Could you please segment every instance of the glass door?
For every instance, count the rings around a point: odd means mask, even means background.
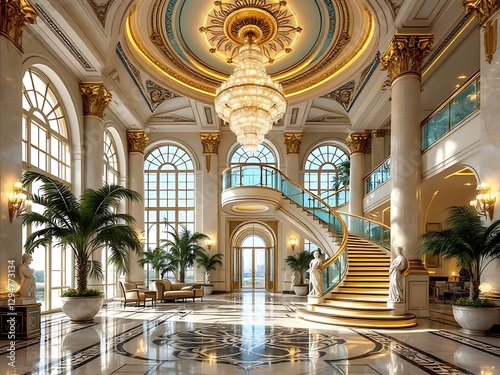
[[[241,284],[243,289],[257,289],[266,288],[266,248],[242,248],[241,251],[242,280]]]

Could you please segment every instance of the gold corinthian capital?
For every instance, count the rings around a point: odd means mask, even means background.
[[[380,58],[383,70],[387,70],[389,78],[392,80],[401,75],[408,73],[417,73],[420,77],[422,60],[429,52],[431,48],[433,40],[433,35],[405,35],[399,34],[394,36],[385,52]]]
[[[130,131],[132,130],[126,132],[127,138],[128,153],[137,153],[144,154],[145,147],[147,146],[149,139],[144,131]]]
[[[104,116],[104,111],[108,106],[112,98],[111,94],[108,92],[102,83],[90,83],[80,83],[80,92],[82,96],[83,102],[83,115],[86,116],[91,115],[99,117],[102,120]]]
[[[218,155],[218,148],[220,141],[220,133],[212,133],[200,133],[200,139],[202,144],[203,150],[203,154],[205,155],[207,172],[210,172],[211,164],[211,155]]]
[[[366,153],[367,149],[368,149],[369,141],[371,137],[371,133],[350,133],[346,139],[346,143],[349,148],[351,152],[351,155],[355,153]]]
[[[284,136],[284,143],[285,141],[287,155],[294,154],[299,154],[300,146],[302,139],[303,135],[300,133],[285,133]]]
[[[37,15],[35,11],[28,1],[24,0],[5,0],[0,2],[0,34],[4,36],[13,43],[20,52],[23,52],[22,43],[22,36],[25,26],[29,24],[35,24]]]

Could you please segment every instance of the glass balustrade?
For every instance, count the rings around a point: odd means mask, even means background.
[[[390,250],[390,227],[378,222],[374,221],[354,215],[342,212],[337,212],[346,224],[349,235],[354,235],[377,244],[389,250]]]
[[[369,193],[377,188],[388,180],[390,179],[390,157],[388,157],[365,178],[365,194]]]

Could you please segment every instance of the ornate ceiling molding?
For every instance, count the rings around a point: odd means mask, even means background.
[[[22,36],[25,26],[29,24],[35,24],[37,15],[35,11],[28,1],[24,0],[9,0],[0,2],[0,34],[6,37],[11,42],[12,42],[21,53],[23,52],[22,43]]]
[[[413,35],[399,34],[394,36],[387,49],[381,57],[381,62],[383,69],[388,71],[388,75],[392,81],[393,80],[400,75],[407,73],[417,73],[420,77],[422,60],[429,52],[431,48],[433,40],[433,35]]]
[[[356,81],[352,80],[331,92],[323,96],[326,98],[332,99],[336,101],[342,105],[346,111],[350,106],[352,100],[355,86],[355,82]]]
[[[477,15],[480,25],[483,25],[492,15],[494,13],[500,8],[500,0],[463,0],[463,6],[467,14],[473,12]]]
[[[96,16],[99,20],[103,27],[105,26],[107,14],[109,10],[110,7],[114,1],[115,0],[108,0],[104,3],[103,4],[99,4],[94,0],[87,0],[90,5],[92,8]]]

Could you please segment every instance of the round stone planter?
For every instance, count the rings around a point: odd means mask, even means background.
[[[100,310],[102,306],[104,300],[104,296],[94,296],[90,297],[61,297],[62,304],[61,308],[64,313],[69,317],[71,322],[80,323],[84,323],[93,321],[94,317]]]
[[[208,295],[212,294],[214,287],[213,285],[203,285],[204,293],[204,295]]]
[[[453,305],[453,314],[456,321],[462,328],[464,332],[469,334],[484,335],[490,330],[497,321],[499,316],[500,308],[496,307],[488,308],[480,308],[464,306],[457,306]]]
[[[301,296],[306,296],[308,292],[308,285],[293,285],[292,287],[296,295]]]

